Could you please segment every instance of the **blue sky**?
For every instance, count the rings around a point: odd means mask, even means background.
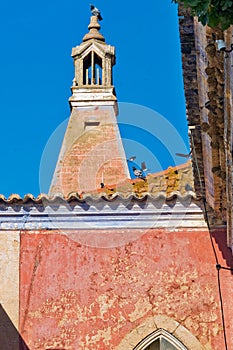
[[[59,150],[59,139],[54,145],[54,155],[45,157],[46,163],[41,160],[48,141],[61,122],[64,130],[65,121],[70,115],[68,100],[74,72],[71,49],[80,43],[87,30],[90,15],[89,8],[90,0],[74,1],[49,0],[31,1],[27,0],[19,1],[13,0],[9,3],[3,2],[0,6],[1,51],[0,60],[1,81],[0,86],[1,116],[1,153],[0,192],[7,196],[13,193],[18,193],[22,196],[27,193],[38,195],[42,190],[46,192],[46,185],[39,186],[40,168],[48,174],[47,182],[55,164],[55,157]],[[114,69],[114,82],[120,107],[119,122],[127,157],[136,154],[138,163],[145,160],[152,173],[168,166],[181,163],[185,161],[174,156],[175,152],[185,152],[188,145],[179,38],[177,8],[170,0],[147,0],[144,4],[140,1],[107,0],[98,0],[93,3],[100,9],[104,19],[101,23],[101,30],[108,43],[116,47],[117,60]]]

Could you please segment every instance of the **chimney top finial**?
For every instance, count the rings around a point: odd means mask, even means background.
[[[86,41],[91,39],[95,39],[104,42],[105,40],[104,36],[99,32],[100,27],[101,28],[99,23],[98,22],[98,16],[94,15],[90,17],[90,23],[88,27],[89,31],[89,33],[88,33],[83,37],[83,41]]]

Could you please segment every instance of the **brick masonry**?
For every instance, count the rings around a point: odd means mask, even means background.
[[[72,192],[89,192],[100,188],[100,183],[111,185],[124,181],[129,175],[126,160],[115,117],[113,107],[84,107],[86,108],[74,109],[71,116],[63,143],[62,148],[55,172],[50,192],[50,194],[59,193],[66,195]]]

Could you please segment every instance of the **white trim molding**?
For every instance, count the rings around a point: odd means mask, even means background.
[[[141,201],[137,201],[131,198],[123,199],[119,197],[110,202],[102,198],[96,200],[90,199],[80,202],[75,201],[73,202],[60,201],[56,202],[48,202],[45,200],[41,203],[37,203],[30,201],[22,204],[16,203],[0,203],[0,230],[54,230],[58,229],[69,230],[86,230],[95,229],[99,230],[104,229],[139,229],[162,228],[166,229],[189,228],[197,229],[206,228],[206,223],[201,208],[191,199],[185,201],[177,199],[171,201],[167,201],[162,197],[155,199],[149,197]]]

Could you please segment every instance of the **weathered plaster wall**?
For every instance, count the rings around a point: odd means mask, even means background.
[[[0,303],[3,308],[8,315],[15,327],[18,328],[19,299],[19,231],[0,231]]]
[[[184,334],[180,339],[184,344],[190,333],[196,342],[190,349],[219,349],[224,348],[215,264],[207,230],[183,229],[177,230],[151,229],[143,234],[138,235],[136,240],[132,239],[133,230],[127,231],[111,230],[111,234],[119,239],[120,234],[129,235],[129,240],[121,246],[118,240],[108,248],[102,248],[102,242],[98,240],[98,231],[91,232],[95,243],[90,246],[81,244],[79,239],[75,239],[75,233],[60,234],[59,232],[21,232],[20,299],[20,327],[22,336],[26,339],[30,349],[89,349],[123,349],[120,344],[135,330],[152,318],[158,322],[166,318],[178,324],[179,329],[173,328],[174,335]],[[222,284],[225,307],[229,348],[233,347],[231,311],[233,303],[229,296],[233,291],[232,275],[228,271],[224,271]],[[225,237],[225,232],[217,232],[216,247],[220,249],[219,237]],[[225,266],[229,261],[219,253],[220,263]],[[164,322],[164,328],[169,331],[169,322]],[[154,327],[148,328],[149,333],[156,329],[156,321]],[[134,340],[137,345],[140,332]],[[106,232],[102,231],[102,240]],[[143,331],[141,337],[146,336]]]

